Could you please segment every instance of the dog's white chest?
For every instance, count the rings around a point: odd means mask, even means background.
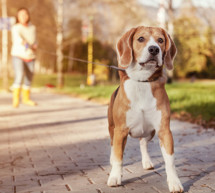
[[[126,124],[129,129],[130,129],[129,132],[132,137],[146,137],[151,134],[152,129],[153,130],[158,130],[160,125],[161,117],[161,113],[158,109],[157,111],[156,98],[153,96],[150,83],[140,82],[134,81],[130,79],[125,81],[124,86],[125,92],[127,96],[131,103],[130,105],[130,109],[128,111],[126,115]]]

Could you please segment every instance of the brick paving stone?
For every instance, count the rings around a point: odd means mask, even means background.
[[[168,192],[164,163],[159,146],[157,136],[149,144],[149,150],[155,169],[148,171],[142,169],[139,141],[129,137],[125,150],[122,187],[109,188],[106,184],[111,168],[109,164],[110,145],[107,124],[107,106],[72,97],[42,92],[44,93],[33,93],[33,97],[38,103],[38,107],[30,107],[22,105],[17,109],[11,108],[11,94],[1,93],[0,102],[0,193],[62,193],[66,192],[81,193],[116,193],[121,192],[130,193],[164,193]],[[213,129],[204,129],[199,126],[184,122],[171,120],[171,128],[174,136],[176,165],[178,173],[186,192],[193,193],[204,193],[215,192],[215,158],[214,154],[215,144],[215,133]]]

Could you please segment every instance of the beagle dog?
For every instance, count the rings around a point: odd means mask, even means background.
[[[173,69],[173,61],[177,51],[174,43],[166,31],[161,28],[140,26],[136,28],[132,28],[121,37],[117,44],[117,48],[118,66],[124,70],[119,71],[120,81],[120,85],[112,95],[108,109],[108,115],[109,131],[111,142],[111,150],[110,161],[112,168],[107,183],[109,187],[121,185],[121,180],[123,153],[126,143],[128,134],[132,137],[140,139],[140,148],[142,156],[142,164],[144,169],[153,169],[153,164],[147,150],[147,143],[152,139],[156,132],[158,133],[159,140],[162,153],[165,163],[165,167],[167,176],[167,180],[170,192],[183,192],[183,188],[176,171],[174,161],[174,150],[173,139],[170,127],[170,106],[168,97],[164,87],[166,80],[163,69],[164,65],[170,70]]]

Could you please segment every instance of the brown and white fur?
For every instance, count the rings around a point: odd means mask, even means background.
[[[120,86],[112,95],[108,110],[108,114],[109,130],[111,142],[111,151],[110,162],[112,167],[107,184],[110,186],[117,186],[121,184],[122,166],[123,154],[128,135],[140,139],[140,146],[142,157],[142,164],[144,169],[153,169],[153,164],[147,150],[147,144],[153,137],[156,131],[158,134],[162,154],[165,162],[165,167],[167,176],[167,180],[170,192],[183,192],[183,188],[176,172],[174,161],[174,151],[173,138],[170,129],[170,107],[169,100],[164,87],[166,80],[163,70],[163,65],[165,65],[167,69],[173,69],[173,61],[176,54],[176,47],[170,36],[161,28],[139,26],[141,27],[133,28],[125,33],[117,43],[118,65],[121,68],[125,69],[125,71],[119,71],[120,79]]]

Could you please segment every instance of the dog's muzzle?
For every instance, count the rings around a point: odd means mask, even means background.
[[[154,67],[159,67],[158,62],[158,60],[154,58],[151,58],[149,59],[145,62],[138,63],[143,67],[148,63],[153,64],[156,66]]]

